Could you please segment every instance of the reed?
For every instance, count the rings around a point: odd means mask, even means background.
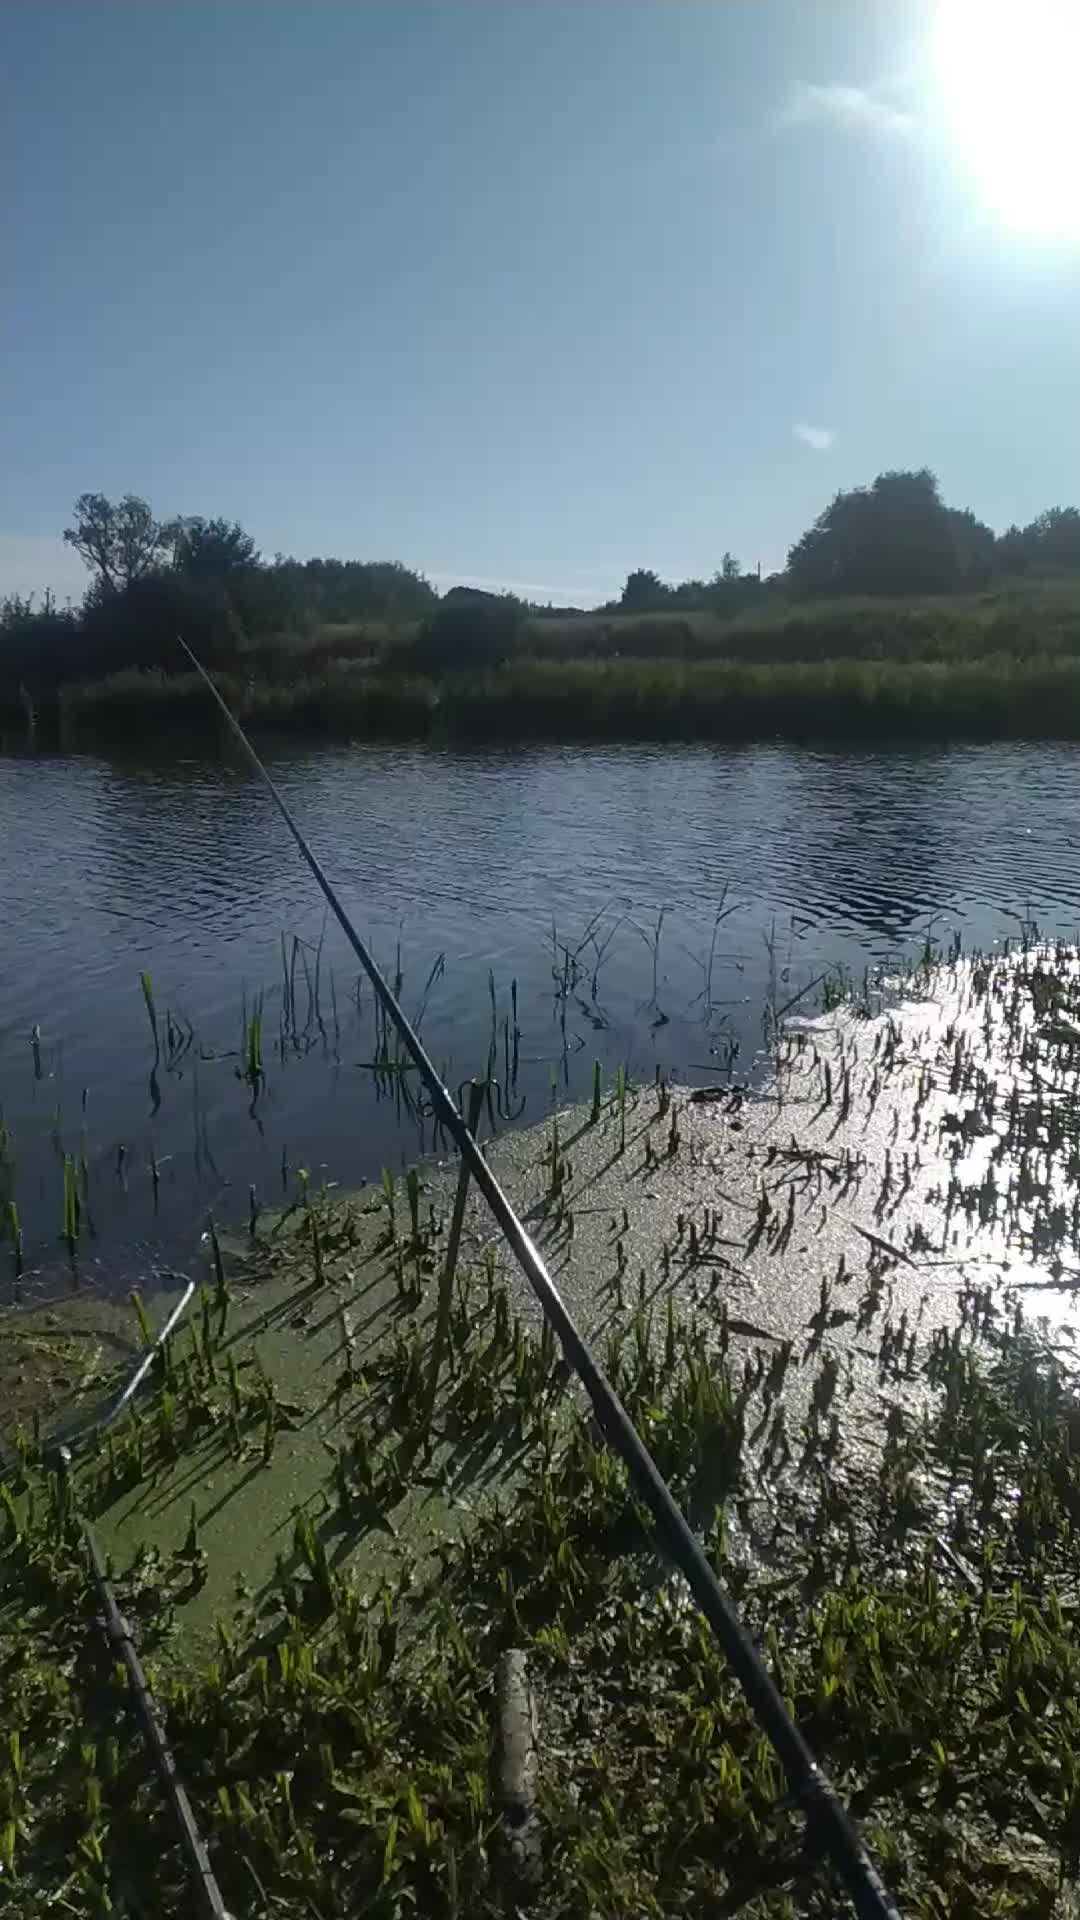
[[[63,1159],[62,1219],[61,1235],[70,1257],[74,1258],[79,1242],[81,1210],[75,1165],[70,1155],[64,1154]]]
[[[151,1030],[155,1052],[155,1059],[160,1058],[160,1039],[158,1017],[151,977],[148,971],[141,971],[140,976],[140,984],[143,1000]]]
[[[20,1279],[23,1269],[23,1237],[20,1219],[16,1201],[12,1198],[7,1201],[5,1209],[6,1220],[13,1247],[14,1272],[16,1280]]]

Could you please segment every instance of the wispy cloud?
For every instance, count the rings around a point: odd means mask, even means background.
[[[578,585],[541,583],[501,577],[478,576],[470,572],[430,572],[427,577],[440,586],[465,585],[492,592],[509,592],[526,598],[562,600],[571,603],[602,600],[619,591],[618,587],[597,588],[584,586],[579,579]]]
[[[881,88],[832,82],[821,84],[800,82],[795,85],[788,99],[775,114],[775,125],[786,128],[825,126],[852,133],[891,137],[908,135],[915,126],[914,116],[888,99]]]
[[[835,434],[832,429],[805,422],[798,422],[792,428],[793,437],[815,451],[822,452],[829,450],[835,441]]]

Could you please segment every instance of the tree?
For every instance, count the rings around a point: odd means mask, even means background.
[[[993,531],[969,510],[947,509],[947,518],[952,539],[958,586],[966,590],[978,590],[989,584],[997,564],[996,540]]]
[[[83,493],[74,504],[75,525],[64,530],[63,540],[79,554],[105,591],[118,593],[160,567],[176,543],[176,523],[156,521],[147,502],[129,493],[116,503],[99,493]]]
[[[280,556],[275,564],[296,569],[301,591],[311,619],[330,623],[375,620],[401,622],[415,619],[433,610],[439,599],[428,580],[397,562],[366,562],[316,557],[303,562],[283,561]]]
[[[58,609],[52,593],[45,591],[40,606],[35,606],[35,595],[12,594],[0,597],[0,678],[15,683],[21,680],[35,682],[68,666],[76,658],[80,636],[78,616],[70,608]]]
[[[723,556],[720,577],[724,583],[734,583],[740,580],[742,571],[740,563],[735,555],[726,550]]]
[[[240,569],[258,564],[259,558],[254,540],[237,522],[229,523],[223,518],[205,519],[196,515],[178,521],[175,528],[174,565],[188,579],[201,582],[218,582]]]
[[[522,625],[522,608],[512,596],[495,596],[464,588],[458,596],[447,595],[436,611],[419,628],[405,655],[411,665],[422,671],[433,673],[491,667],[504,663],[516,650]]]
[[[1032,564],[1034,557],[1028,532],[1013,523],[997,539],[995,545],[995,563],[998,571],[1005,574],[1022,574],[1027,572]]]
[[[629,573],[619,603],[622,610],[630,612],[643,612],[656,610],[664,605],[670,597],[670,591],[653,569],[639,568]]]
[[[1053,570],[1080,571],[1080,510],[1074,507],[1048,509],[1038,516],[1025,533],[1031,544],[1038,566]]]
[[[960,582],[956,532],[940,494],[937,479],[929,469],[891,471],[879,474],[871,487],[840,492],[789,552],[788,573],[795,585],[810,593],[904,594],[948,591]]]

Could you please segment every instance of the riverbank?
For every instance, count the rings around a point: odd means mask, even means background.
[[[842,1014],[782,1039],[768,1098],[617,1087],[488,1149],[762,1646],[814,1748],[836,1776],[906,1914],[1064,1915],[1075,1836],[1075,1384],[1070,1291],[1080,1249],[1080,1163],[1068,1148],[1075,1129],[1080,1000],[1076,955],[1061,949],[922,973],[908,1002],[873,1022]],[[75,1492],[109,1544],[231,1911],[499,1912],[498,1809],[489,1771],[495,1658],[506,1645],[526,1647],[541,1701],[542,1916],[835,1910],[835,1892],[808,1856],[773,1761],[713,1643],[647,1548],[637,1510],[478,1209],[469,1215],[430,1447],[420,1418],[454,1171],[431,1166],[356,1197],[298,1189],[290,1211],[206,1253],[206,1291],[132,1421],[84,1457]],[[21,1912],[38,1913],[57,1893],[80,1916],[121,1897],[180,1911],[179,1863],[134,1734],[117,1718],[68,1517],[25,1428],[9,1479],[0,1620],[9,1848]],[[1029,1322],[1025,1305],[1054,1314],[1052,1334]]]
[[[725,660],[522,659],[484,672],[427,677],[338,662],[296,679],[262,681],[223,672],[217,682],[242,721],[253,727],[341,738],[488,741],[748,741],[779,737],[798,742],[928,741],[1080,738],[1080,659],[1050,654],[1023,658],[1000,654],[944,661],[820,660],[762,664]],[[60,688],[55,704],[7,715],[10,730],[34,731],[74,747],[144,738],[216,734],[221,724],[196,676],[154,670],[125,672]]]

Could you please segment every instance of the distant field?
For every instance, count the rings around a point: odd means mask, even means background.
[[[679,656],[687,658],[720,657],[766,660],[816,660],[851,658],[934,660],[985,654],[1080,653],[1080,585],[1074,580],[1011,584],[977,596],[913,600],[843,599],[810,602],[776,599],[727,621],[706,613],[602,614],[539,617],[528,624],[522,649],[539,658],[554,659],[619,654],[642,658]]]

